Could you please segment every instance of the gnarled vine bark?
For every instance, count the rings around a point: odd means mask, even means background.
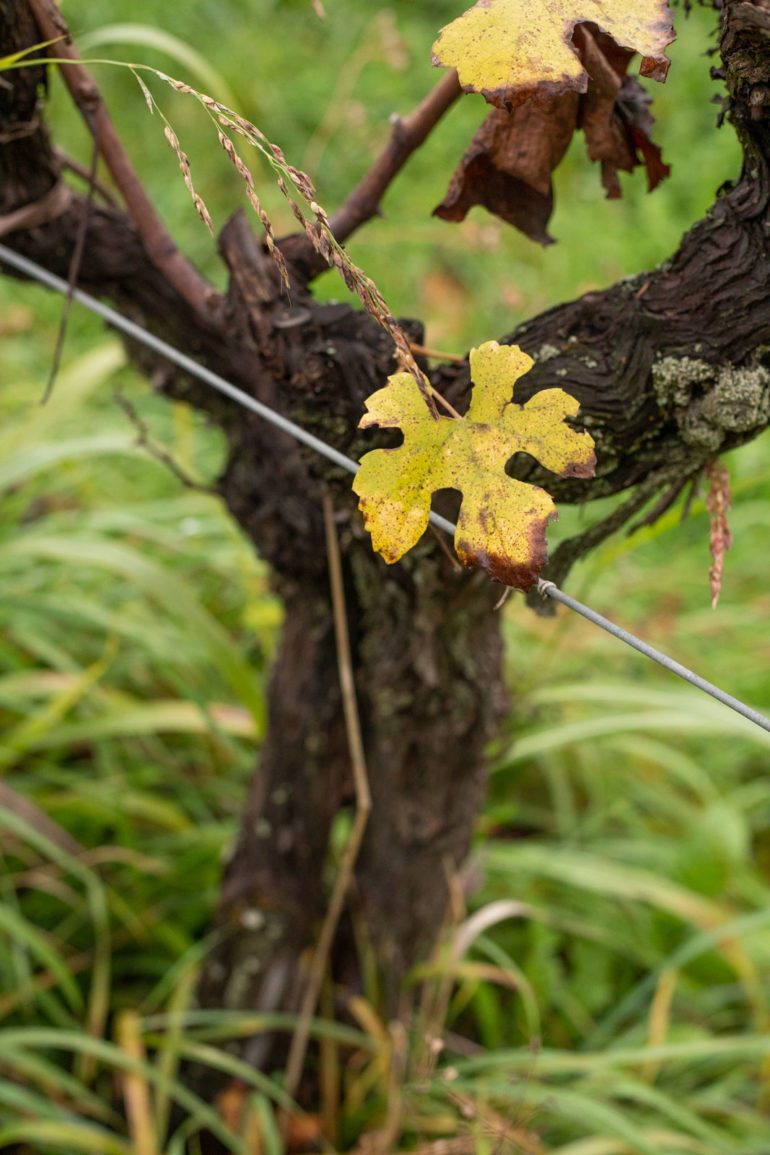
[[[431,948],[445,915],[450,877],[464,862],[484,785],[483,752],[503,706],[496,592],[481,575],[460,573],[430,538],[392,570],[372,555],[344,477],[326,463],[166,366],[133,349],[137,361],[166,393],[205,410],[229,438],[229,459],[219,487],[229,510],[269,564],[286,607],[286,623],[269,693],[269,731],[222,889],[219,942],[205,968],[200,997],[212,1006],[296,1008],[303,977],[303,955],[314,940],[324,905],[323,875],[333,821],[352,801],[326,582],[321,494],[331,490],[338,513],[355,671],[374,802],[350,909],[385,975],[386,1011],[396,1011],[404,972]],[[724,0],[722,50],[732,120],[744,145],[744,172],[684,238],[676,255],[658,269],[548,311],[510,335],[538,362],[523,383],[528,393],[566,380],[582,405],[581,419],[597,440],[597,478],[547,482],[557,501],[581,502],[629,489],[635,494],[625,514],[698,474],[713,456],[760,433],[770,417],[770,253],[768,249],[770,0]],[[308,287],[318,268],[302,237],[283,245],[295,276],[289,313],[273,267],[237,215],[219,240],[231,277],[226,295],[188,291],[163,256],[149,249],[138,206],[127,199],[127,209],[97,203],[91,207],[78,283],[130,310],[178,346],[355,457],[363,444],[356,429],[363,401],[394,369],[389,340],[370,318],[346,306],[317,305]],[[86,201],[66,186],[37,101],[47,73],[42,62],[6,76],[0,90],[0,231],[8,244],[65,277]],[[36,20],[47,3],[0,0],[0,55],[25,48],[45,38]],[[549,576],[561,579],[573,559],[623,519],[616,519],[557,551]],[[468,386],[467,366],[442,366],[431,375],[439,390],[460,407]],[[334,957],[335,972],[347,984],[357,982],[353,935],[343,933]],[[536,465],[517,462],[517,477],[540,481]],[[245,1048],[254,1062],[266,1062],[264,1051],[254,1044]],[[370,211],[342,215],[357,228]]]

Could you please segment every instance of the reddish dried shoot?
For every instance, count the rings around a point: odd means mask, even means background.
[[[724,571],[724,558],[726,551],[730,549],[732,542],[732,537],[728,522],[728,512],[730,508],[730,496],[729,473],[726,467],[719,461],[715,459],[706,466],[705,473],[709,486],[706,502],[710,518],[710,546],[712,557],[712,564],[709,571],[711,590],[711,600],[712,608],[716,608],[720,595]]]
[[[458,364],[464,364],[467,358],[462,355],[437,350],[418,343],[412,342],[410,346],[412,353],[429,359]]]

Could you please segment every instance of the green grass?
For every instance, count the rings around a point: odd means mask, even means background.
[[[77,309],[72,314],[63,369],[49,405],[38,406],[53,351],[60,304],[29,286],[0,283],[3,342],[0,508],[0,1148],[38,1155],[139,1152],[138,1118],[156,1134],[163,1155],[182,1155],[202,1127],[215,1127],[230,1151],[281,1150],[275,1112],[286,1101],[279,1082],[238,1065],[225,1044],[255,1031],[291,1030],[291,1018],[194,1011],[191,1002],[198,962],[207,945],[222,859],[231,844],[265,722],[263,687],[281,616],[265,572],[206,488],[224,453],[217,435],[184,408],[163,404],[127,367],[119,344]],[[546,1150],[551,1155],[766,1155],[770,1097],[767,999],[770,962],[770,798],[767,737],[571,614],[541,620],[515,598],[503,610],[513,711],[493,750],[489,801],[479,821],[472,909],[418,975],[426,984],[419,1021],[406,1045],[362,999],[352,1028],[334,1025],[324,1007],[313,1029],[328,1074],[325,1107],[342,1147],[392,1112],[395,1150],[458,1134],[479,1152]],[[536,309],[662,260],[738,165],[730,131],[714,134],[706,49],[711,16],[701,11],[680,32],[669,84],[659,91],[660,135],[675,176],[651,198],[637,173],[621,202],[607,203],[577,143],[558,177],[557,245],[542,252],[477,212],[456,229],[428,217],[482,109],[470,99],[452,115],[389,193],[386,215],[352,245],[399,312],[427,317],[430,340],[453,350],[502,333]],[[305,0],[198,3],[175,9],[173,30],[183,47],[160,43],[152,28],[168,26],[168,6],[153,0],[95,0],[66,12],[75,30],[97,29],[108,21],[142,23],[141,44],[97,44],[92,51],[145,59],[202,86],[218,83],[298,163],[311,163],[325,204],[337,205],[384,140],[389,112],[407,110],[434,79],[427,58],[433,32],[452,15],[444,4],[349,5],[327,0],[329,20],[320,25]],[[770,706],[765,510],[770,493],[765,437],[731,456],[734,539],[719,610],[710,610],[707,514],[699,501],[683,525],[676,511],[634,538],[613,540],[574,571],[570,590],[761,710]],[[98,77],[155,196],[184,246],[211,273],[216,265],[158,126],[126,73],[103,67]],[[240,198],[240,188],[193,102],[158,90],[219,225]],[[227,1129],[179,1078],[186,1057],[243,1080],[248,1110],[241,1134]],[[197,488],[185,488],[141,446],[113,394],[120,385]],[[86,157],[82,135],[57,89],[51,111],[67,148]],[[264,173],[260,191],[280,227],[292,224]],[[565,509],[556,536],[574,530],[584,513]],[[699,138],[699,180],[686,160],[694,137]],[[352,102],[340,113],[332,102],[343,85]],[[342,287],[329,276],[320,291],[342,296]],[[145,1104],[127,1122],[126,1103]],[[441,1056],[429,1041],[445,1034]]]

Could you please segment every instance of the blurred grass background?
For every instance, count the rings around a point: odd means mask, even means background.
[[[274,1111],[284,1102],[280,1082],[240,1069],[224,1045],[239,1034],[292,1024],[191,1009],[196,964],[207,942],[222,856],[228,853],[264,724],[263,687],[281,618],[263,569],[207,488],[223,457],[219,437],[184,407],[166,405],[128,367],[119,342],[76,308],[70,321],[64,365],[50,404],[40,407],[62,305],[39,289],[0,281],[2,368],[0,448],[0,855],[0,1149],[56,1155],[73,1152],[192,1153],[200,1127],[214,1127],[232,1152],[281,1151]],[[582,1155],[766,1155],[770,1145],[770,1041],[767,1004],[770,961],[770,792],[767,737],[570,614],[542,621],[512,598],[504,610],[513,710],[493,752],[490,798],[479,824],[476,889],[468,918],[423,973],[428,991],[398,1086],[391,1074],[402,1044],[379,1019],[375,998],[360,999],[358,1031],[320,1019],[314,1028],[325,1069],[323,1115],[329,1143],[349,1147],[363,1130],[395,1116],[394,1148],[424,1149],[444,1135],[461,1151],[519,1151]],[[698,9],[680,27],[668,85],[654,87],[658,134],[673,177],[651,197],[640,172],[624,181],[624,200],[608,203],[577,139],[557,177],[556,245],[542,251],[477,210],[459,228],[429,218],[484,106],[470,97],[448,117],[388,194],[385,215],[350,246],[397,312],[426,319],[429,342],[453,353],[508,331],[527,314],[663,260],[740,163],[731,130],[717,131],[707,52],[714,44],[714,15]],[[408,110],[437,78],[428,61],[435,32],[461,5],[326,1],[327,21],[319,22],[307,0],[201,0],[172,9],[158,0],[95,0],[63,6],[89,56],[146,61],[234,103],[315,177],[327,208],[338,204],[386,139],[389,114]],[[632,539],[613,540],[574,571],[569,590],[759,708],[770,708],[766,511],[770,488],[765,436],[731,456],[734,541],[719,609],[709,608],[708,518],[700,501],[683,525],[676,510]],[[184,248],[215,278],[222,278],[161,131],[127,72],[98,65],[94,72],[151,192]],[[190,159],[194,177],[219,227],[242,198],[240,186],[196,104],[152,84]],[[237,1124],[194,1098],[177,1076],[181,1059],[192,1056],[243,1080],[246,1108]],[[183,486],[142,446],[115,397],[122,390],[197,488]],[[56,80],[49,108],[59,143],[87,163],[88,145]],[[259,191],[280,232],[293,228],[283,200],[262,171]],[[565,509],[554,540],[593,512]],[[423,1039],[445,1031],[448,1042],[441,1063]],[[318,287],[328,299],[345,293],[329,274]]]

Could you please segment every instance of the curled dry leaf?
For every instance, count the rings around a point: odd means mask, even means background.
[[[675,39],[667,0],[537,0],[480,0],[460,17],[442,29],[433,47],[435,64],[456,68],[464,90],[480,92],[492,103],[509,110],[536,93],[542,96],[570,91],[584,93],[588,85],[586,70],[571,41],[577,25],[590,24],[607,34],[619,46],[641,54],[641,74],[664,81],[669,64],[664,50]]]
[[[649,110],[649,98],[636,79],[625,74],[634,53],[619,47],[609,37],[580,26],[575,31],[574,41],[588,74],[588,87],[584,96],[572,91],[527,100],[510,111],[494,107],[471,142],[435,215],[450,221],[462,220],[473,205],[481,205],[540,244],[552,243],[546,229],[553,209],[552,174],[565,154],[575,131],[582,127],[590,159],[601,164],[602,181],[609,197],[620,197],[619,170],[627,171],[644,162],[651,191],[670,171],[650,137],[653,120]]]
[[[433,213],[442,219],[454,222],[463,220],[473,205],[480,205],[521,231],[532,240],[542,244],[553,243],[547,229],[554,203],[551,175],[566,153],[576,125],[579,96],[570,92],[561,97],[552,97],[540,102],[529,101],[510,112],[500,109],[492,109],[476,134],[453,176],[444,199]]]
[[[527,452],[560,476],[591,477],[596,463],[592,438],[571,428],[564,419],[576,416],[579,402],[561,389],[543,390],[521,406],[512,399],[515,382],[532,367],[533,360],[516,346],[502,346],[492,341],[471,352],[472,398],[465,418],[432,418],[412,375],[392,375],[387,386],[369,397],[360,427],[400,428],[405,438],[401,447],[376,450],[365,455],[353,484],[373,546],[389,564],[396,562],[418,542],[428,525],[432,493],[445,487],[460,490],[463,496],[454,544],[463,565],[483,567],[495,579],[520,590],[530,588],[547,560],[546,526],[556,513],[552,499],[543,489],[511,479],[505,472],[506,463],[517,452]]]
[[[609,198],[620,198],[621,192],[617,171],[631,172],[636,165],[643,163],[647,169],[648,187],[651,192],[670,172],[669,166],[664,164],[659,147],[652,142],[650,133],[654,122],[650,110],[650,99],[636,78],[626,74],[634,53],[616,45],[608,36],[580,28],[576,30],[575,39],[589,76],[587,93],[580,98],[577,126],[584,131],[589,159],[601,164],[603,184]]]

